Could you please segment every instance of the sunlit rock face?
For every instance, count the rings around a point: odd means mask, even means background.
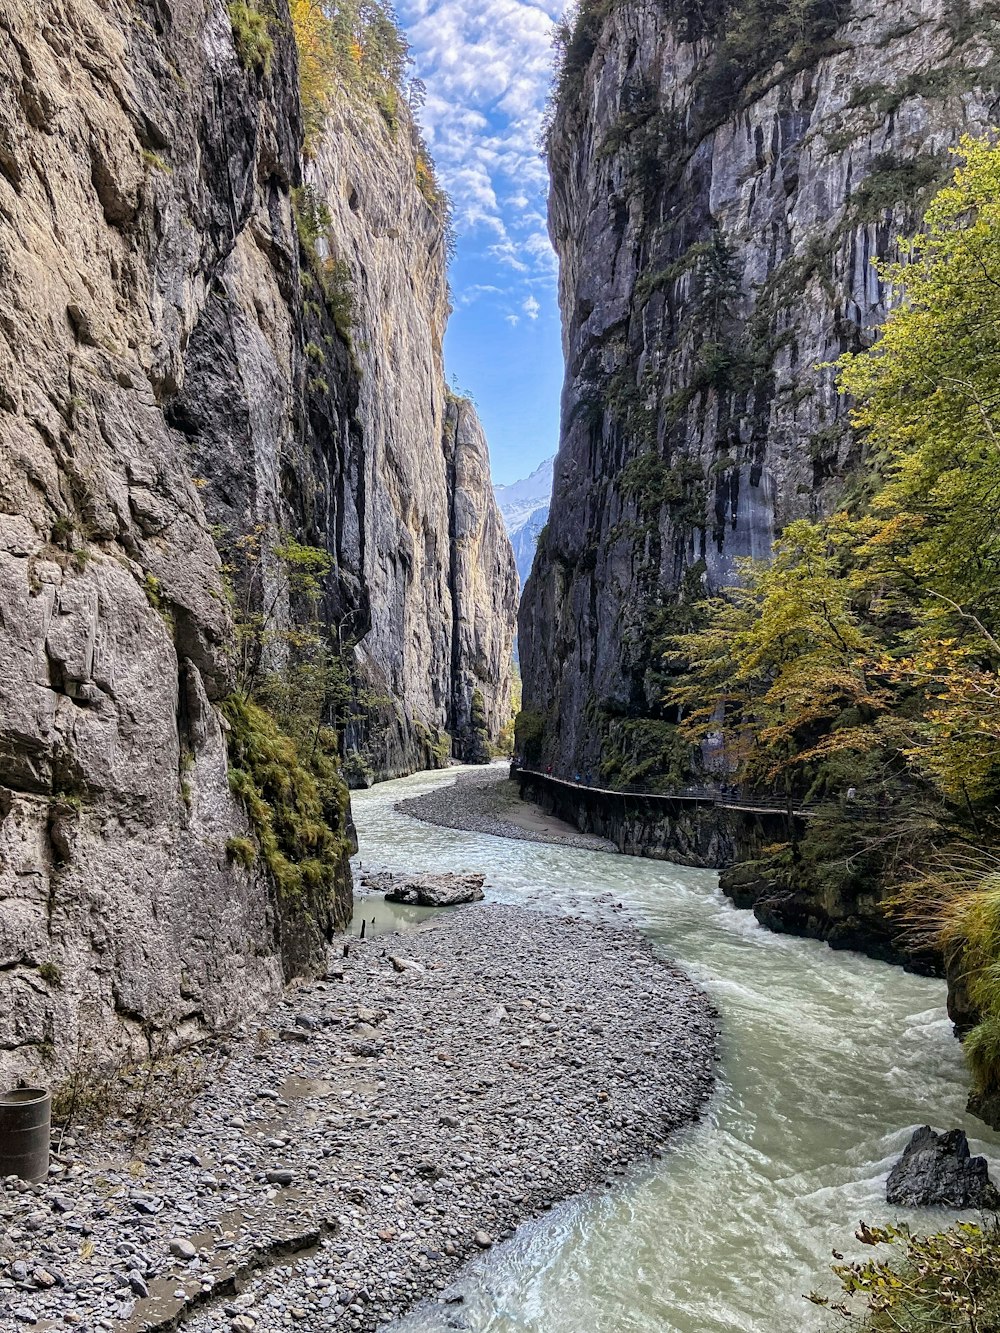
[[[491,492],[487,443],[472,404],[449,393],[445,375],[442,344],[451,308],[447,278],[448,240],[440,209],[429,202],[414,165],[418,148],[403,109],[392,127],[377,109],[346,101],[332,107],[327,132],[306,175],[330,210],[331,232],[320,244],[321,256],[345,267],[351,299],[351,343],[358,401],[350,424],[359,439],[354,451],[355,493],[363,510],[347,539],[366,597],[368,628],[358,647],[359,668],[372,693],[392,699],[351,735],[375,776],[395,776],[440,762],[452,736],[456,757],[463,758],[473,692],[483,694],[493,739],[509,720],[511,652],[516,611],[514,559]]]
[[[543,729],[545,757],[564,773],[604,770],[610,781],[643,766],[641,727],[628,732],[631,719],[663,720],[661,642],[676,618],[677,598],[731,583],[738,558],[767,556],[776,532],[792,518],[827,512],[861,466],[860,451],[826,363],[868,343],[890,297],[871,261],[895,255],[897,237],[917,226],[923,204],[949,170],[949,152],[963,133],[982,133],[997,117],[996,21],[991,4],[917,0],[813,5],[817,20],[808,37],[742,33],[745,50],[770,50],[761,67],[726,40],[735,5],[616,0],[585,43],[558,100],[551,136],[550,230],[558,252],[567,375],[552,508],[519,615],[525,705]]]
[[[333,125],[313,171],[332,202],[350,177],[365,207],[331,207],[333,241],[346,247],[346,217],[356,218],[347,264],[356,302],[349,330],[309,291],[294,218],[293,193],[301,183],[301,119],[288,10],[279,2],[268,71],[243,67],[225,4],[182,1],[117,7],[76,0],[41,7],[12,0],[0,17],[0,723],[0,1078],[55,1078],[71,1064],[113,1051],[145,1050],[149,1034],[196,1035],[249,1015],[288,978],[323,966],[326,938],[349,914],[352,887],[345,854],[330,896],[283,902],[258,863],[245,868],[230,847],[250,830],[230,787],[226,728],[218,706],[235,687],[236,644],[224,563],[255,528],[326,549],[333,562],[318,617],[356,662],[365,693],[348,747],[365,745],[371,777],[441,760],[449,728],[462,732],[477,687],[496,730],[505,720],[513,613],[513,560],[490,495],[485,441],[466,408],[448,406],[439,348],[447,311],[442,220],[418,192],[409,127],[396,140],[364,114]],[[299,614],[274,562],[261,570],[268,612],[281,635]]]

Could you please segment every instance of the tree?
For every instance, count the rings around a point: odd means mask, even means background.
[[[744,563],[739,586],[713,600],[704,629],[676,636],[670,648],[689,663],[688,675],[670,688],[669,697],[683,709],[692,740],[721,727],[744,781],[783,779],[788,789],[807,796],[829,766],[849,755],[880,800],[864,845],[896,849],[865,862],[874,889],[895,896],[895,909],[952,959],[952,978],[980,1018],[966,1044],[980,1094],[1000,1097],[1000,900],[995,858],[1000,842],[1000,417],[1000,148],[992,138],[962,141],[955,179],[934,198],[923,232],[901,247],[901,260],[880,269],[896,304],[872,347],[839,362],[840,387],[853,398],[852,418],[866,443],[870,479],[866,501],[825,521],[791,523],[768,564]],[[810,844],[857,824],[834,812],[811,823],[798,851],[802,857]],[[932,870],[916,873],[912,866],[931,857]],[[909,842],[909,871],[897,852]],[[976,870],[976,846],[986,867]]]
[[[339,87],[360,90],[380,103],[390,92],[394,101],[399,96],[410,61],[409,46],[390,5],[383,0],[289,0],[292,24],[299,53],[299,78],[308,149],[322,129],[329,101]]]

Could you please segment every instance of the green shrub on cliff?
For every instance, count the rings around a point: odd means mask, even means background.
[[[268,73],[274,49],[274,43],[269,31],[269,18],[252,0],[233,0],[226,8],[232,25],[233,37],[238,57],[245,69],[264,74]]]
[[[488,764],[493,757],[490,743],[484,696],[480,689],[476,688],[472,694],[469,725],[464,754],[466,762],[477,764]]]
[[[1000,1105],[1000,857],[959,845],[950,847],[932,861],[929,867],[902,886],[895,906],[913,938],[936,944],[943,952],[952,986],[956,1016],[968,1030],[964,1035],[964,1048],[972,1076],[975,1101],[983,1108]]]
[[[256,847],[282,902],[326,925],[343,916],[347,830],[348,790],[340,769],[338,737],[331,724],[352,692],[344,663],[332,649],[319,615],[324,586],[333,564],[327,552],[259,525],[232,544],[226,570],[237,637],[237,690],[221,705],[228,725],[229,782],[246,813],[254,843],[237,836],[226,847],[230,860],[247,868],[256,861]]]
[[[529,766],[540,761],[542,757],[545,734],[545,719],[541,710],[527,709],[519,712],[515,720],[515,750]]]
[[[321,732],[314,747],[307,751],[280,727],[272,714],[260,704],[234,695],[222,705],[229,727],[230,787],[244,807],[260,853],[282,900],[319,901],[330,907],[335,903],[348,846],[345,829],[348,794],[339,771],[335,736]],[[246,865],[246,847],[234,847],[230,854]]]

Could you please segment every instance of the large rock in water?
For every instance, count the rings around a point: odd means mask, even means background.
[[[900,1159],[889,1174],[886,1193],[889,1204],[911,1207],[930,1206],[991,1210],[1000,1209],[1000,1194],[990,1179],[987,1159],[981,1156],[972,1157],[965,1132],[956,1129],[938,1135],[927,1125],[915,1132]]]
[[[473,873],[457,874],[446,874],[400,877],[389,874],[366,876],[363,882],[365,887],[384,892],[386,901],[432,907],[446,907],[481,901],[484,897],[483,886],[485,882],[485,875]]]

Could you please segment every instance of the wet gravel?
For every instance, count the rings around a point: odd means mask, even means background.
[[[444,1298],[462,1263],[563,1197],[616,1179],[632,1163],[659,1152],[672,1131],[696,1118],[712,1088],[717,1028],[709,1002],[685,976],[657,960],[638,932],[489,903],[457,909],[413,933],[352,942],[346,960],[338,952],[327,980],[295,988],[260,1029],[245,1030],[207,1056],[210,1077],[180,1120],[160,1126],[143,1145],[130,1144],[124,1123],[77,1129],[63,1141],[47,1182],[37,1187],[9,1180],[0,1186],[0,1329],[186,1330],[281,1333],[290,1328],[375,1330],[424,1299]]]
[[[420,796],[402,800],[395,805],[396,810],[437,826],[525,841],[567,846],[587,850],[618,852],[613,842],[596,835],[573,831],[561,832],[525,829],[510,820],[510,813],[515,807],[528,808],[520,797],[517,783],[509,778],[509,765],[489,766],[477,771],[460,773],[454,785],[437,788]]]

